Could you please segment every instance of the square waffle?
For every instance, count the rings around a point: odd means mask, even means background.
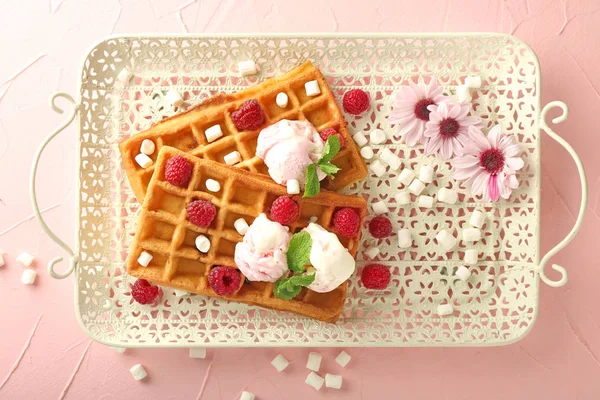
[[[274,297],[272,283],[246,281],[234,296],[217,296],[208,284],[208,275],[212,266],[217,265],[236,267],[234,260],[235,245],[244,238],[234,229],[234,221],[243,217],[249,225],[261,213],[269,214],[270,205],[278,197],[287,195],[286,188],[248,171],[196,157],[171,147],[163,146],[156,160],[156,171],[151,180],[143,203],[138,226],[127,263],[128,274],[165,286],[173,287],[191,292],[284,311],[290,311],[320,320],[330,322],[336,321],[341,313],[346,297],[346,282],[329,293],[317,293],[306,288],[293,300],[284,300]],[[319,219],[315,221],[324,228],[335,233],[332,220],[336,209],[350,206],[358,212],[362,222],[367,209],[366,201],[361,197],[344,195],[333,192],[322,191],[318,196],[303,199],[300,195],[290,196],[299,204],[300,212],[299,218],[289,225],[291,233],[298,232],[308,225],[310,217],[315,216]],[[165,181],[164,170],[167,160],[179,153],[193,164],[193,174],[187,188],[174,186]],[[187,220],[185,206],[195,199],[209,200],[217,209],[217,214],[209,228],[200,228]],[[361,234],[360,230],[354,238],[338,237],[354,258],[358,249]],[[195,246],[195,237],[203,233],[211,242],[210,250],[205,254],[198,251]],[[138,264],[137,259],[143,250],[152,253],[153,259],[146,268]],[[207,190],[205,183],[208,178],[220,182],[221,190],[215,194]]]
[[[268,79],[259,84],[233,94],[219,94],[182,113],[161,121],[146,131],[137,134],[123,141],[119,145],[126,172],[134,193],[138,200],[142,202],[154,170],[154,164],[144,169],[136,163],[135,156],[139,154],[141,144],[144,139],[151,139],[159,150],[163,146],[171,146],[195,156],[224,163],[224,157],[235,150],[240,153],[242,160],[236,167],[268,176],[268,170],[262,159],[255,155],[258,135],[262,129],[282,119],[297,120],[308,120],[320,131],[326,128],[335,128],[343,137],[345,145],[332,162],[341,168],[334,180],[327,178],[320,184],[323,189],[336,191],[367,177],[367,167],[348,131],[344,118],[325,79],[319,70],[310,62],[306,62],[282,75]],[[237,110],[242,103],[250,99],[256,99],[262,107],[267,121],[258,129],[253,131],[238,131],[231,118],[231,112]],[[221,125],[222,137],[210,143],[206,140],[205,130],[217,124]],[[306,95],[304,84],[312,80],[317,80],[321,91],[319,95],[311,97]],[[281,109],[274,100],[279,92],[287,93],[289,99],[287,107]],[[156,150],[151,157],[156,164],[157,151]]]

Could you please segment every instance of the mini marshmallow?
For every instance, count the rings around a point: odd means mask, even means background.
[[[453,314],[454,310],[451,304],[442,304],[437,306],[437,314],[440,316],[447,316]]]
[[[288,360],[283,356],[283,355],[279,354],[271,361],[271,363],[275,369],[279,372],[281,372],[287,368],[289,364]]]
[[[135,380],[139,381],[143,379],[147,376],[147,373],[144,368],[141,364],[137,364],[130,368],[130,372]]]
[[[409,191],[417,196],[419,196],[425,188],[425,186],[419,179],[415,179],[408,187]]]
[[[318,221],[318,217],[316,216],[311,216],[309,219],[310,222],[316,223]]]
[[[36,279],[37,273],[35,270],[31,269],[27,269],[23,271],[21,278],[21,282],[26,285],[33,285]]]
[[[388,148],[386,147],[379,155],[381,160],[388,164],[392,170],[397,171],[402,166],[402,162],[401,159]]]
[[[224,160],[227,165],[233,165],[239,163],[241,160],[241,156],[239,152],[238,151],[234,151],[224,156]]]
[[[139,264],[144,267],[148,267],[149,264],[153,258],[152,254],[147,251],[142,251],[140,255],[137,260],[138,264]]]
[[[418,203],[419,207],[426,208],[432,208],[434,204],[434,198],[430,196],[425,195],[421,195],[418,199]]]
[[[216,124],[206,129],[204,133],[206,138],[209,143],[214,141],[219,138],[223,136],[223,133],[220,124]]]
[[[404,168],[401,172],[398,177],[398,181],[404,185],[404,186],[408,186],[412,182],[415,177],[415,173],[411,170],[406,168]]]
[[[245,391],[243,391],[240,397],[240,400],[255,400],[255,396],[253,393]]]
[[[357,145],[357,146],[361,147],[367,144],[368,143],[368,139],[366,137],[362,132],[359,132],[353,135],[353,139]]]
[[[469,269],[464,266],[460,266],[455,273],[455,275],[461,279],[463,281],[465,281],[470,277],[471,273]]]
[[[462,103],[466,102],[470,102],[472,101],[472,97],[470,91],[470,90],[467,86],[463,85],[456,87],[456,94],[459,102]]]
[[[298,180],[296,179],[291,179],[286,182],[287,193],[290,194],[299,194],[300,192],[300,184]]]
[[[445,229],[440,231],[439,231],[437,235],[436,236],[438,243],[444,250],[449,251],[453,249],[456,245],[457,243],[457,239],[451,234],[446,230]]]
[[[465,86],[470,89],[477,89],[481,88],[482,82],[482,80],[480,76],[470,76],[465,78],[464,82],[464,86]]]
[[[371,247],[364,251],[364,253],[369,259],[373,259],[380,253],[380,249],[377,247]]]
[[[310,352],[306,366],[307,369],[318,372],[320,368],[320,366],[322,359],[322,355],[318,353],[314,352]]]
[[[380,177],[384,175],[386,171],[386,169],[385,165],[378,160],[376,160],[370,164],[370,168],[373,173],[378,177]]]
[[[26,267],[30,267],[35,259],[36,258],[32,255],[28,253],[24,252],[24,253],[19,254],[16,260],[20,263]]]
[[[372,204],[372,208],[375,214],[380,215],[389,212],[389,208],[387,206],[384,201],[380,201],[376,203],[374,203]]]
[[[465,251],[465,252],[463,260],[464,260],[466,264],[473,265],[477,264],[478,258],[478,254],[476,250],[474,249],[469,249]]]
[[[241,76],[245,76],[252,75],[256,74],[258,70],[257,67],[256,63],[252,60],[248,60],[244,61],[238,62],[238,69]]]
[[[399,191],[394,197],[398,205],[405,205],[410,203],[411,202],[410,195],[408,191]]]
[[[481,231],[477,228],[465,228],[463,231],[463,241],[466,242],[476,242],[481,239]]]
[[[172,289],[175,296],[176,297],[182,297],[186,296],[190,294],[190,292],[184,290],[176,289]]]
[[[276,99],[276,103],[280,108],[284,108],[287,107],[289,99],[287,94],[283,92],[281,92],[277,94]]]
[[[347,353],[344,351],[343,351],[336,357],[335,361],[341,366],[344,367],[348,364],[351,359],[351,356]]]
[[[184,100],[182,96],[179,92],[174,89],[169,89],[167,93],[167,98],[173,107],[179,107],[183,105],[184,104]]]
[[[316,96],[320,94],[321,92],[318,81],[316,80],[311,80],[313,81],[306,82],[305,85],[306,95],[309,96]]]
[[[140,152],[144,154],[149,155],[153,154],[156,148],[155,144],[152,140],[148,139],[144,139],[141,144],[140,151]]]
[[[219,192],[221,188],[221,186],[219,182],[213,179],[207,179],[205,183],[206,189],[212,192]]]
[[[138,164],[140,167],[145,168],[150,167],[153,163],[152,159],[147,155],[142,153],[141,153],[137,155],[136,154],[135,160]]]
[[[481,229],[485,223],[486,218],[486,214],[478,210],[475,210],[472,214],[470,218],[469,223],[474,227]]]
[[[121,354],[123,354],[127,349],[123,347],[119,347],[109,346],[111,348],[115,351]]]
[[[410,230],[405,228],[406,229],[402,229],[397,232],[398,240],[398,247],[401,248],[408,248],[412,246],[412,240]]]
[[[443,202],[449,204],[455,204],[458,200],[458,193],[454,190],[445,188],[441,188],[438,192],[437,199],[441,202]]]
[[[384,143],[387,139],[386,134],[380,129],[376,129],[370,132],[370,142],[374,144],[380,144]]]
[[[200,234],[196,237],[195,241],[195,245],[198,250],[203,253],[207,253],[210,250],[211,244],[210,240],[204,235]]]
[[[433,180],[434,170],[432,166],[428,165],[422,165],[420,169],[418,179],[422,182],[427,184],[432,182]]]
[[[367,160],[370,160],[374,155],[373,149],[369,146],[364,146],[366,147],[361,148],[360,153],[363,158]]]
[[[131,79],[133,75],[126,66],[125,68],[123,68],[117,76],[117,80],[121,83],[125,85],[126,84],[128,84]]]
[[[189,358],[198,359],[205,359],[206,357],[206,348],[204,347],[193,347],[189,349]]]
[[[326,374],[325,379],[325,384],[327,388],[341,389],[342,385],[342,376],[329,374]]]
[[[305,381],[305,383],[317,390],[317,391],[321,389],[325,381],[324,379],[314,372],[310,372]]]

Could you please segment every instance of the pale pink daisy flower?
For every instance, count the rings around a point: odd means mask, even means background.
[[[409,86],[405,86],[393,93],[395,106],[388,118],[389,123],[398,125],[398,131],[399,135],[404,137],[406,144],[411,147],[415,145],[419,142],[423,144],[424,140],[423,134],[425,130],[425,125],[429,120],[431,109],[440,104],[449,101],[450,98],[442,94],[442,89],[434,78],[428,85],[421,81],[417,84],[411,82]]]
[[[454,168],[453,177],[458,180],[464,180],[466,185],[470,185],[472,195],[482,195],[485,201],[496,201],[501,197],[505,199],[509,198],[513,190],[517,188],[519,184],[515,174],[519,170],[524,167],[524,162],[519,155],[521,151],[520,147],[516,144],[514,136],[503,133],[500,125],[496,125],[489,132],[487,138],[478,127],[472,126],[468,128],[469,141],[464,148],[462,156],[454,158],[451,163]]]
[[[428,154],[438,153],[442,159],[449,159],[454,154],[461,155],[463,147],[468,143],[468,130],[470,126],[480,126],[481,122],[479,118],[468,115],[471,109],[471,103],[463,102],[465,103],[443,103],[432,109],[430,116],[430,120],[426,125],[424,135],[426,139],[425,146],[425,152]]]

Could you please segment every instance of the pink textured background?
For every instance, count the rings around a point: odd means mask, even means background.
[[[73,399],[196,399],[209,364],[213,362],[203,399],[233,399],[245,385],[261,399],[389,399],[394,398],[427,399],[599,399],[600,393],[600,318],[598,289],[600,249],[600,138],[599,125],[600,95],[600,3],[596,0],[507,0],[385,1],[307,0],[300,6],[284,0],[276,4],[260,0],[130,0],[24,0],[0,2],[0,247],[7,252],[7,266],[0,268],[0,383],[9,372],[41,314],[41,320],[22,362],[0,391],[0,399],[59,399],[73,373],[74,379],[64,398]],[[509,32],[529,43],[540,57],[543,102],[559,99],[570,104],[570,118],[556,130],[576,148],[586,165],[591,190],[587,218],[577,239],[553,260],[569,269],[570,282],[561,289],[542,287],[540,316],[532,332],[519,343],[501,348],[409,349],[349,349],[353,359],[346,370],[332,362],[338,350],[324,349],[324,369],[344,375],[344,390],[316,392],[303,383],[307,372],[304,365],[308,350],[281,350],[293,363],[284,374],[276,374],[269,363],[278,350],[210,350],[207,360],[190,360],[185,350],[132,350],[123,355],[88,339],[77,324],[73,310],[73,279],[53,281],[44,270],[48,260],[63,253],[31,219],[6,234],[2,231],[32,215],[28,192],[28,171],[36,146],[63,119],[49,109],[47,99],[56,89],[75,94],[83,57],[92,44],[112,33],[161,32],[165,33],[192,32],[372,31],[387,32],[466,31]],[[543,159],[542,250],[546,251],[564,236],[575,221],[580,197],[576,170],[567,153],[545,136],[542,141]],[[44,214],[50,226],[70,244],[74,239],[75,130],[71,127],[51,144],[42,160],[38,188],[41,208],[57,206]],[[23,250],[37,254],[39,278],[35,287],[25,287],[19,281],[22,269],[13,259]],[[142,383],[133,381],[127,370],[135,363],[145,364],[150,378]]]

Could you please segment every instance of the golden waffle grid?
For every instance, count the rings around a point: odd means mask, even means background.
[[[242,170],[195,157],[165,145],[159,153],[156,166],[157,172],[151,181],[140,214],[138,227],[127,263],[127,269],[130,275],[148,280],[160,285],[173,287],[200,294],[218,297],[208,284],[208,275],[213,265],[223,265],[236,268],[233,257],[235,246],[243,237],[233,228],[234,220],[244,218],[249,225],[262,212],[267,213],[271,203],[278,197],[287,194],[284,187]],[[346,283],[329,293],[319,293],[305,289],[294,299],[289,301],[275,298],[273,292],[273,284],[265,282],[246,282],[237,294],[224,298],[284,311],[290,311],[325,321],[334,322],[341,313],[346,296]],[[366,201],[361,197],[344,195],[333,192],[321,192],[317,197],[304,199],[297,195],[291,197],[300,205],[300,218],[289,225],[291,232],[297,232],[307,226],[311,216],[317,216],[317,223],[334,233],[332,218],[336,208],[351,207],[358,211],[362,221],[366,213]],[[174,187],[164,179],[164,166],[167,160],[179,153],[195,165],[192,178],[187,188]],[[209,228],[200,228],[186,219],[185,205],[196,199],[209,200],[217,209],[217,215]],[[360,240],[360,230],[354,238],[339,237],[343,245],[355,257]],[[194,241],[198,234],[205,234],[211,242],[209,253],[203,254],[196,249]],[[148,267],[143,267],[136,262],[143,249],[148,251],[154,256]],[[205,186],[206,179],[216,179],[222,186],[218,193],[209,192]]]
[[[141,142],[145,139],[153,140],[158,151],[162,146],[170,146],[199,157],[224,163],[224,156],[234,151],[239,151],[242,160],[236,167],[268,176],[268,170],[263,161],[255,155],[257,140],[260,130],[283,119],[296,120],[308,120],[320,131],[327,128],[335,128],[343,137],[345,145],[331,162],[341,168],[334,180],[327,178],[321,183],[322,188],[330,190],[339,190],[366,177],[367,167],[347,128],[344,118],[325,79],[319,70],[309,61],[281,75],[271,78],[257,85],[232,94],[219,94],[210,98],[185,112],[163,120],[152,127],[125,140],[119,145],[127,174],[135,195],[142,202],[155,167],[153,165],[144,169],[135,162],[135,156],[139,153]],[[231,118],[231,112],[237,110],[242,103],[250,99],[256,99],[264,110],[266,121],[259,130],[239,132]],[[223,136],[209,144],[204,134],[205,129],[220,123]],[[318,80],[321,92],[318,96],[311,97],[306,95],[304,84],[312,80]],[[287,107],[281,108],[275,103],[275,98],[280,91],[286,93],[289,99]],[[156,163],[157,150],[150,156]]]

